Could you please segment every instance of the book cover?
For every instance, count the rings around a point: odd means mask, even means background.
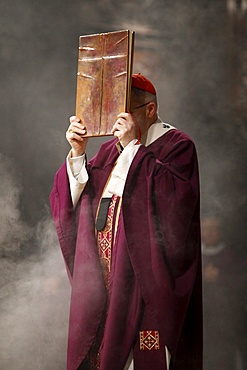
[[[129,109],[134,44],[134,32],[127,30],[97,34],[81,36],[79,38],[78,68],[77,77],[76,104],[76,114],[87,128],[87,137],[112,135],[111,131],[118,114]]]

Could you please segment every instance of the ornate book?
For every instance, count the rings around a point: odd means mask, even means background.
[[[129,109],[134,46],[134,32],[127,30],[82,36],[79,37],[79,50],[77,80],[76,101],[76,114],[87,128],[87,137],[112,135],[111,131],[118,114]]]

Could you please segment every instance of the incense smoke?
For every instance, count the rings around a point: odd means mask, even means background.
[[[11,162],[1,156],[0,167],[1,178],[0,191],[0,204],[2,209],[0,235],[1,256],[0,261],[1,270],[0,285],[0,328],[1,332],[0,343],[1,352],[0,357],[1,370],[18,369],[18,370],[45,369],[60,370],[65,368],[66,359],[67,331],[69,299],[69,285],[53,224],[47,211],[47,217],[40,221],[33,230],[22,220],[19,208],[19,198],[22,190],[17,186],[12,173],[7,171],[11,166]],[[30,253],[23,259],[23,251],[27,254],[25,246],[29,245],[27,249],[30,250],[31,243],[40,247],[38,253]]]

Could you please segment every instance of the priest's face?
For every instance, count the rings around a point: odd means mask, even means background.
[[[148,101],[148,102],[143,101],[133,98],[131,101],[131,105],[130,112],[134,117],[137,122],[142,134],[147,131],[150,126],[156,121],[157,117],[157,108],[155,103],[153,102]]]
[[[140,120],[144,120],[146,115],[146,108],[149,103],[150,102],[145,102],[136,100],[132,100],[131,102],[131,106],[130,113],[134,116],[137,121]],[[137,122],[140,123],[142,122]]]

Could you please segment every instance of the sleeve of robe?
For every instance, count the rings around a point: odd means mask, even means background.
[[[163,331],[164,341],[172,355],[172,360],[176,357],[182,364],[181,368],[178,361],[172,369],[200,369],[202,356],[201,352],[202,344],[201,258],[199,208],[199,179],[196,150],[194,144],[189,137],[177,130],[166,134],[165,143],[163,138],[158,139],[154,147],[141,147],[135,157],[129,172],[123,196],[123,215],[130,258],[141,289],[145,304],[151,316],[155,317],[157,324]]]
[[[136,155],[129,173],[123,196],[124,200],[124,204],[134,212],[138,217],[127,221],[128,217],[126,216],[126,220],[127,230],[132,230],[132,232],[128,232],[130,243],[132,235],[147,233],[149,235],[154,222],[156,227],[155,232],[156,239],[158,238],[160,246],[163,252],[163,256],[172,275],[175,277],[182,275],[194,261],[197,255],[199,243],[199,234],[200,230],[199,225],[199,178],[197,160],[197,156],[194,144],[185,134],[175,131],[172,136],[172,140],[166,144],[170,146],[169,151],[164,151],[161,145],[160,150],[156,149],[160,154],[156,157],[154,153],[148,148],[142,146]],[[143,230],[143,225],[139,226],[138,222],[139,216],[147,222],[147,229]],[[162,159],[162,150],[165,156]]]
[[[81,197],[75,209],[73,206],[73,202],[71,196],[69,180],[67,170],[67,165],[65,161],[57,172],[56,172],[54,180],[53,188],[50,195],[50,203],[52,215],[54,220],[57,233],[65,263],[69,279],[72,281],[76,244],[78,219]],[[91,207],[89,198],[93,198],[96,185],[98,188],[98,196],[94,200],[95,205],[99,200],[99,196],[103,190],[105,184],[110,173],[119,154],[116,146],[117,140],[111,140],[103,144],[100,151],[86,166],[89,176],[92,169],[98,169],[98,162],[103,163],[106,169],[101,174],[99,179],[95,185],[90,183],[83,191],[86,204],[88,200],[89,207]],[[91,210],[85,208],[85,212],[87,212],[89,221],[93,225],[94,221]]]
[[[50,203],[52,215],[54,220],[57,233],[65,264],[70,282],[71,282],[73,273],[74,258],[75,252],[76,231],[75,220],[75,214],[72,201],[70,192],[69,179],[68,180],[66,161],[57,172],[54,179],[54,183],[52,191],[50,195]]]

